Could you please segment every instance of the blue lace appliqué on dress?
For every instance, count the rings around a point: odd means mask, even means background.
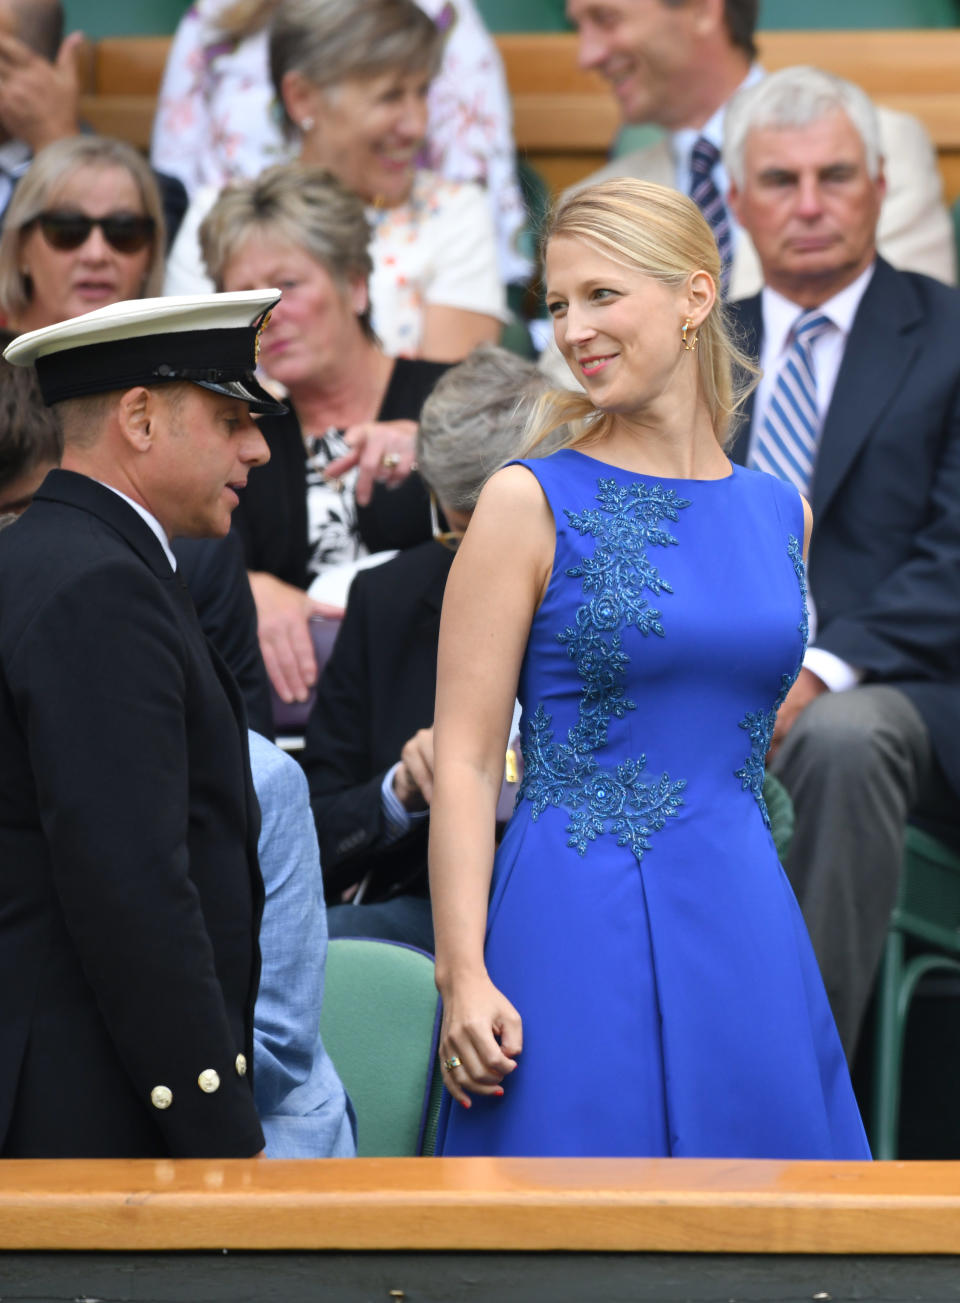
[[[735,777],[740,778],[742,791],[752,791],[766,826],[770,828],[770,818],[763,796],[763,787],[765,772],[765,759],[771,743],[777,714],[801,668],[809,634],[806,575],[800,544],[795,536],[789,535],[787,551],[797,576],[801,599],[801,619],[797,629],[801,635],[801,649],[797,664],[792,674],[783,673],[779,693],[771,709],[764,711],[748,712],[738,726],[748,732],[751,744],[751,751],[743,767],[735,772]]]
[[[557,635],[576,666],[583,685],[576,724],[568,730],[566,744],[554,741],[550,718],[540,705],[532,716],[524,747],[525,775],[517,800],[530,799],[534,821],[550,805],[571,811],[568,845],[584,855],[589,844],[603,834],[616,835],[618,845],[629,846],[639,862],[650,847],[650,835],[677,813],[686,780],[672,781],[667,774],[644,782],[645,755],[604,769],[595,754],[607,744],[610,720],[621,719],[637,705],[625,696],[624,683],[628,658],[621,646],[621,629],[635,627],[642,635],[664,636],[660,613],[644,595],[673,591],[647,555],[647,547],[677,545],[677,540],[661,522],[675,521],[690,502],[671,490],[636,482],[622,487],[613,479],[598,480],[597,508],[564,514],[579,533],[599,540],[595,553],[564,572],[570,578],[580,578],[587,600],[577,610],[574,623]]]

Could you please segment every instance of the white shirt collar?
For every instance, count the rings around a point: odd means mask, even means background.
[[[112,485],[97,481],[113,492],[131,506],[144,521],[158,539],[169,562],[173,571],[177,571],[177,562],[164,529],[154,515],[139,503]]]
[[[785,350],[790,332],[797,319],[806,310],[769,286],[764,286],[761,298],[763,326],[764,352],[769,357],[779,357]],[[849,333],[861,301],[876,267],[875,260],[856,280],[821,305],[818,310],[828,317],[845,338]]]
[[[19,176],[26,168],[32,160],[32,153],[29,146],[23,140],[8,140],[0,145],[0,170],[10,176]]]
[[[685,171],[689,168],[689,160],[695,143],[700,137],[704,137],[719,150],[722,150],[725,113],[729,99],[717,108],[715,112],[701,128],[685,128],[669,133],[668,138],[675,165]],[[750,87],[766,76],[759,64],[753,64],[737,91]]]

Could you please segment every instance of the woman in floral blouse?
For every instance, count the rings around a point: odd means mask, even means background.
[[[501,282],[527,280],[530,267],[514,246],[524,216],[515,177],[508,102],[498,55],[469,0],[442,6],[435,0],[393,0],[326,0],[306,4],[293,0],[261,0],[247,7],[246,25],[227,23],[238,6],[225,7],[222,0],[200,0],[183,19],[171,52],[155,126],[154,158],[163,158],[196,197],[171,260],[167,292],[189,292],[202,287],[195,232],[217,189],[233,176],[255,176],[261,168],[299,151],[302,160],[327,165],[378,209],[371,213],[375,228],[373,299],[376,326],[390,351],[453,358],[449,331],[438,333],[444,352],[438,354],[420,317],[424,305],[438,304],[504,319]],[[413,44],[431,45],[432,72],[424,124],[413,141],[407,126],[404,147],[413,147],[406,194],[388,212],[366,169],[356,179],[342,173],[321,139],[333,129],[326,113],[290,113],[288,84],[301,76],[324,91],[327,103],[345,83],[371,82],[386,69],[391,30],[400,24],[408,30],[403,63],[411,70]],[[272,31],[274,88],[267,84],[269,10],[275,13]],[[381,312],[380,299],[405,299],[396,322],[391,304]],[[283,101],[287,141],[278,122],[279,100]],[[353,129],[359,136],[370,115],[369,110]],[[437,11],[437,25],[427,24],[424,12]],[[483,210],[494,215],[494,231]],[[442,62],[436,54],[442,37]]]

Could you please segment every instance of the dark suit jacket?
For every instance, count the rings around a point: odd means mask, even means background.
[[[328,896],[334,896],[373,870],[375,877],[368,901],[403,891],[426,893],[427,820],[419,821],[404,838],[387,846],[381,804],[381,786],[387,770],[399,759],[403,745],[420,729],[433,724],[440,610],[453,553],[432,541],[401,553],[388,563],[359,572],[352,585],[340,633],[319,684],[317,699],[308,725],[302,762],[308,778]]]
[[[225,538],[179,538],[171,544],[178,566],[192,598],[203,632],[229,668],[243,697],[249,725],[272,742],[274,735],[269,684],[258,641],[256,610],[249,582],[242,543],[236,531],[232,530]]]
[[[307,511],[306,454],[300,424],[292,409],[286,415],[265,417],[258,423],[270,447],[270,461],[252,473],[234,515],[234,525],[243,541],[248,570],[266,572],[304,590],[310,583]],[[377,485],[370,503],[356,513],[360,537],[370,553],[410,547],[431,538],[428,499],[424,483],[415,472],[396,488]],[[397,359],[377,420],[385,421],[399,419],[418,420],[422,404],[448,365],[420,360]]]
[[[818,620],[816,644],[865,671],[865,681],[895,684],[911,699],[926,722],[938,758],[954,792],[960,793],[960,292],[924,275],[897,271],[880,258],[855,318],[822,431],[811,494],[814,525],[809,554],[809,580]],[[749,353],[759,356],[762,330],[760,296],[731,305]],[[730,455],[742,462],[747,454],[751,409]]]
[[[84,475],[52,471],[25,515],[0,535],[0,1026],[0,1152],[5,1156],[247,1156],[263,1146],[248,1073],[238,1071],[238,1053],[252,1066],[253,1011],[259,973],[257,938],[263,893],[256,857],[259,816],[251,783],[242,702],[227,670],[205,642],[188,593],[147,525],[121,498]],[[172,1106],[162,1111],[151,1104],[151,1091],[160,1084],[173,1092]],[[219,1089],[205,1094],[198,1075],[211,1067],[220,1077]]]

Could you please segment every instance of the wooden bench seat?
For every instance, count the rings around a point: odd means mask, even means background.
[[[813,63],[859,83],[878,102],[921,118],[936,144],[948,200],[960,195],[960,30],[878,31],[778,31],[759,34],[760,60],[770,71],[797,63]],[[556,190],[600,167],[619,125],[617,106],[603,79],[576,67],[576,36],[570,33],[510,33],[495,38],[504,60],[514,107],[514,126],[518,147]],[[148,146],[156,96],[170,41],[163,37],[107,38],[90,47],[85,63],[83,115],[98,130],[127,139],[144,148]]]
[[[0,1163],[0,1248],[4,1250],[466,1250],[600,1252],[815,1254],[960,1254],[960,1163],[823,1163],[684,1160],[554,1160],[474,1158],[329,1160],[325,1162],[245,1161],[84,1161],[8,1160]]]

